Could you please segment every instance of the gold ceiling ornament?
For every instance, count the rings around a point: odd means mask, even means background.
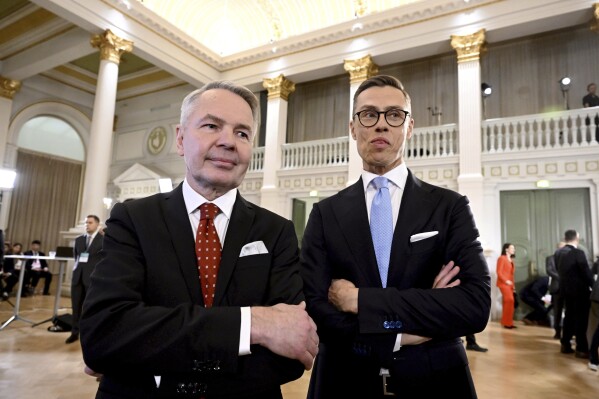
[[[363,17],[366,13],[368,9],[368,1],[366,0],[354,0],[354,10],[355,10],[354,14],[356,18],[358,18]]]
[[[351,60],[344,60],[344,68],[350,75],[350,84],[360,83],[371,77],[376,75],[379,71],[378,66],[374,62],[371,55],[367,55],[359,59]]]
[[[288,101],[289,95],[295,91],[295,83],[284,77],[285,75],[281,74],[274,78],[263,78],[263,86],[268,92],[268,99],[272,99],[281,98]]]
[[[599,3],[594,3],[593,6],[593,19],[591,22],[590,30],[594,31],[599,34]]]
[[[94,48],[99,48],[101,52],[101,60],[107,60],[119,64],[121,55],[125,52],[131,52],[133,49],[133,42],[119,37],[114,34],[108,29],[102,34],[92,35],[91,44]]]
[[[0,76],[0,96],[11,100],[16,93],[21,87],[21,82],[19,81],[10,79]]]
[[[480,30],[470,35],[459,36],[457,35],[451,35],[451,46],[456,50],[458,63],[478,60],[484,50],[485,38],[485,29],[480,29]]]

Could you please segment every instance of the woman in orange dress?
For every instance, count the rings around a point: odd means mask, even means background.
[[[511,257],[515,254],[515,246],[509,243],[504,243],[502,250],[502,255],[497,260],[497,267],[496,271],[497,275],[497,286],[500,290],[503,298],[503,306],[501,323],[505,329],[512,329],[517,327],[513,324],[514,306],[514,265]]]

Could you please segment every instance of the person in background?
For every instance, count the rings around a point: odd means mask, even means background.
[[[591,307],[589,313],[588,327],[587,334],[590,343],[589,350],[589,362],[588,367],[593,371],[598,371],[599,367],[599,256],[597,256],[592,268],[592,274],[595,280],[593,286],[590,299],[591,299]]]
[[[515,267],[513,262],[513,258],[515,255],[515,247],[510,243],[505,243],[502,248],[502,254],[498,257],[496,266],[497,280],[497,286],[500,290],[502,295],[502,314],[501,323],[504,328],[508,329],[512,329],[516,328],[513,321],[515,302],[514,298],[515,294],[514,272]]]
[[[52,279],[52,275],[45,259],[28,259],[25,263],[25,268],[30,275],[31,280],[31,289],[34,293],[40,278],[44,278],[45,282],[44,281],[43,295],[50,295],[49,289]],[[45,253],[40,251],[41,243],[39,240],[32,240],[30,250],[25,252],[24,255],[31,256],[46,256]]]
[[[584,108],[599,106],[599,96],[596,95],[596,88],[597,88],[595,83],[590,83],[587,87],[587,95],[584,96],[582,102]],[[594,118],[594,122],[596,126],[595,131],[596,141],[599,141],[599,114],[596,114]],[[590,118],[586,116],[585,123],[588,127],[590,124]]]
[[[599,106],[599,96],[596,95],[596,89],[597,87],[595,83],[591,83],[587,85],[587,94],[582,98],[583,107],[587,108],[588,107],[592,107]]]
[[[549,280],[549,276],[539,276],[531,281],[520,290],[519,295],[521,300],[532,308],[533,310],[524,317],[522,321],[528,325],[534,325],[549,326],[550,324],[548,316],[548,313],[551,309],[545,306],[543,299],[548,290]]]
[[[431,398],[450,393],[452,397],[475,398],[476,394],[461,336],[483,331],[487,323],[490,307],[490,277],[467,198],[455,192],[428,184],[415,177],[404,162],[404,150],[414,128],[410,97],[400,81],[393,77],[382,75],[366,79],[355,92],[350,130],[363,164],[361,178],[354,184],[334,195],[314,204],[302,241],[302,272],[308,312],[315,319],[322,344],[310,379],[309,398],[379,398],[392,394],[407,398]],[[459,279],[445,285],[441,275],[455,265],[459,266]]]
[[[86,234],[80,236],[75,239],[74,250],[75,263],[72,275],[71,292],[71,299],[73,314],[73,322],[71,334],[65,341],[66,345],[72,343],[79,339],[79,323],[84,300],[89,289],[91,275],[95,267],[102,257],[101,252],[103,240],[103,236],[100,232],[100,219],[95,215],[87,215],[85,224]]]
[[[474,334],[470,334],[465,336],[466,340],[466,349],[472,351],[480,352],[484,353],[488,351],[488,348],[481,347],[477,342]]]
[[[564,296],[565,313],[563,331],[561,342],[561,353],[567,354],[574,353],[577,358],[589,358],[589,348],[586,333],[590,304],[590,291],[594,281],[584,252],[577,248],[579,241],[579,233],[574,230],[566,230],[564,240],[566,245],[555,252],[555,259],[560,279],[560,295]],[[571,349],[571,339],[576,336],[576,350]]]
[[[555,331],[553,339],[561,339],[563,306],[563,299],[559,293],[559,275],[555,261],[555,256],[552,254],[546,258],[546,274],[550,277],[549,290],[551,297],[551,303],[554,317],[553,322],[553,327]],[[566,244],[561,240],[557,245],[557,249],[561,248]]]
[[[245,200],[238,191],[251,160],[253,143],[259,124],[259,102],[250,90],[227,81],[214,81],[189,94],[182,102],[180,123],[176,129],[176,147],[185,164],[185,180],[173,191],[115,205],[106,224],[103,245],[103,257],[92,274],[90,288],[84,303],[80,326],[82,348],[85,362],[93,372],[103,374],[96,398],[177,398],[282,399],[281,385],[300,377],[305,369],[310,369],[318,349],[316,326],[305,310],[299,266],[298,242],[292,222]]]
[[[9,297],[14,287],[18,282],[19,276],[19,271],[16,271],[14,267],[14,259],[10,258],[5,258],[1,266],[0,264],[0,278],[2,281],[0,284],[1,289],[0,290],[2,296],[2,300],[7,300]],[[8,242],[4,242],[4,255],[12,255],[12,245]]]

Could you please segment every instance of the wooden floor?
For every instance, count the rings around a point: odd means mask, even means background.
[[[552,329],[521,325],[515,330],[502,329],[496,322],[491,322],[485,331],[477,335],[478,344],[490,348],[488,353],[468,352],[477,391],[480,399],[500,399],[509,398],[542,399],[599,398],[599,373],[588,370],[587,361],[559,353],[559,342],[552,339]],[[48,323],[32,328],[30,324],[19,320],[12,323],[0,333],[0,398],[33,399],[70,399],[93,398],[97,387],[95,379],[84,374],[80,347],[78,343],[67,345],[63,343],[69,333],[52,333],[47,331]],[[36,295],[22,300],[22,316],[34,321],[40,321],[52,316],[54,297]],[[283,387],[285,399],[305,399],[309,373],[305,373],[302,378]],[[12,307],[3,301],[0,305],[0,323],[12,316]],[[70,299],[61,298],[61,312],[70,312]]]

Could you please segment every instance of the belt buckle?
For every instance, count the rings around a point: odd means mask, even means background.
[[[395,393],[388,390],[387,386],[388,384],[387,379],[391,377],[387,375],[382,375],[383,391],[383,396],[396,396],[396,394]]]

